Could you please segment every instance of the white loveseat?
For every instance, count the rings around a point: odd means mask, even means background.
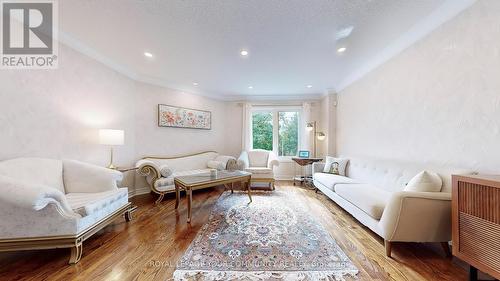
[[[448,243],[451,239],[451,177],[452,171],[435,170],[443,180],[443,185],[440,192],[425,192],[403,191],[408,181],[424,169],[434,170],[428,167],[417,167],[403,164],[357,159],[350,159],[346,169],[346,176],[335,175],[323,172],[325,163],[313,163],[313,182],[316,187],[359,221],[384,239],[387,257],[391,255],[391,242],[440,242],[444,249],[448,251]]]
[[[228,165],[233,165],[233,168],[237,168],[235,157],[222,155],[214,151],[208,151],[194,154],[176,157],[146,157],[138,161],[136,164],[140,176],[145,177],[147,183],[152,191],[160,195],[156,202],[157,203],[161,202],[165,194],[175,192],[174,177],[204,173],[208,173],[211,169],[224,170],[228,168]]]
[[[72,160],[59,160],[36,158],[19,158],[0,162],[0,251],[60,248],[71,248],[70,264],[77,263],[82,255],[83,241],[110,223],[116,218],[124,214],[127,220],[130,220],[130,204],[128,200],[128,188],[117,188],[117,181],[121,180],[123,176],[120,172]]]

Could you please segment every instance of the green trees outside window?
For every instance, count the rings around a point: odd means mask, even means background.
[[[252,119],[253,149],[262,149],[272,151],[275,145],[279,156],[293,156],[297,155],[299,139],[299,113],[296,111],[257,111],[252,113]],[[277,135],[277,143],[274,143],[273,133]],[[278,124],[277,128],[273,128],[273,124]]]
[[[298,127],[299,123],[298,112],[278,112],[279,124],[279,141],[278,139],[279,152],[278,152],[280,156],[297,156],[299,134],[298,133]]]
[[[262,149],[272,151],[273,149],[273,116],[272,112],[254,112],[252,116],[252,120],[253,148],[256,149]]]

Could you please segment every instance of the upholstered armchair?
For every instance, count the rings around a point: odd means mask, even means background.
[[[268,183],[270,188],[274,190],[274,182],[275,182],[273,169],[275,166],[279,166],[279,162],[275,152],[257,149],[256,150],[244,151],[241,154],[238,159],[238,165],[240,169],[248,172],[252,173],[251,182],[263,182]]]
[[[131,209],[128,200],[128,188],[118,188],[117,182],[122,180],[122,174],[117,171],[93,165],[71,160],[59,160],[36,158],[19,158],[0,162],[0,251],[9,251],[60,248],[71,248],[71,254],[69,264],[78,263],[82,255],[84,241],[119,217],[123,215],[128,222],[131,218]]]

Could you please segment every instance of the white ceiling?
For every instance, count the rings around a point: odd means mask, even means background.
[[[229,0],[65,0],[59,2],[60,40],[100,60],[115,69],[136,79],[182,90],[223,99],[234,99],[268,97],[317,97],[329,89],[339,89],[369,70],[371,62],[374,68],[383,56],[387,59],[437,26],[444,20],[444,15],[451,17],[475,0]],[[337,32],[350,26],[354,27],[350,36],[336,41]],[[240,57],[240,49],[247,49],[250,54],[247,58]],[[348,50],[340,55],[335,51],[344,45]],[[147,50],[155,56],[150,60],[142,54]],[[310,84],[314,86],[309,89],[305,86]],[[200,83],[196,88],[193,82]]]

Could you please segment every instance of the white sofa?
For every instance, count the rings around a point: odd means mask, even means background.
[[[0,251],[59,248],[71,248],[70,264],[77,263],[82,255],[83,241],[113,221],[117,217],[125,214],[126,219],[130,221],[130,204],[128,200],[128,188],[117,188],[117,181],[121,180],[123,176],[120,172],[72,160],[58,160],[38,158],[19,158],[0,162]]]
[[[251,182],[264,182],[268,183],[270,188],[274,190],[274,167],[279,166],[279,162],[277,157],[275,153],[271,151],[264,150],[258,149],[247,151],[242,151],[242,152],[238,159],[238,165],[241,170],[252,173]]]
[[[145,177],[147,183],[152,191],[160,195],[156,202],[157,203],[161,202],[165,194],[175,192],[174,177],[203,173],[208,173],[211,169],[226,170],[231,163],[236,169],[236,161],[235,157],[222,155],[214,151],[208,151],[194,154],[176,157],[156,157],[152,156],[143,158],[136,163],[138,170],[140,176]]]
[[[451,177],[452,171],[434,170],[428,167],[417,167],[405,164],[357,159],[349,159],[345,176],[323,173],[324,163],[313,163],[313,182],[316,187],[359,221],[384,239],[387,257],[391,255],[391,242],[440,242],[444,250],[448,252],[448,243],[451,239]],[[443,181],[441,192],[417,192],[403,191],[406,184],[421,171],[428,169],[439,174]]]

